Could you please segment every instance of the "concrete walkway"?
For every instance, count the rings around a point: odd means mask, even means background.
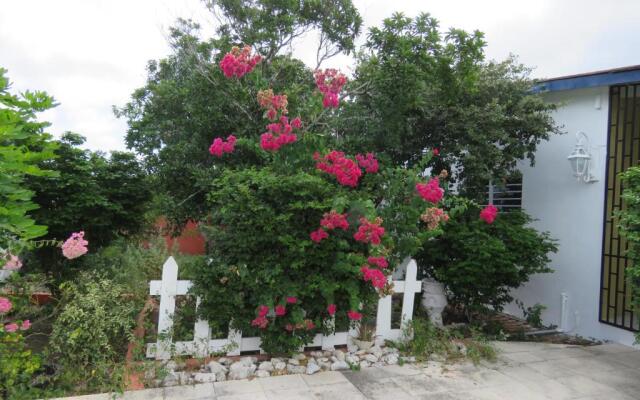
[[[220,400],[313,399],[342,400],[373,399],[412,400],[532,400],[536,399],[555,400],[640,400],[640,351],[620,345],[610,344],[588,347],[530,343],[501,342],[495,345],[501,350],[498,363],[484,363],[477,367],[470,364],[444,365],[432,362],[421,365],[390,366],[364,369],[356,372],[323,372],[312,375],[288,375],[249,380],[233,381],[130,392],[125,393],[124,398],[128,400],[195,400],[199,399]],[[92,395],[77,398],[84,400],[107,400],[108,395]]]

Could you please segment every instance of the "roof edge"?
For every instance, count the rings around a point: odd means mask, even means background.
[[[555,78],[541,80],[530,90],[534,93],[542,93],[594,87],[605,86],[609,86],[619,84],[625,84],[633,82],[640,82],[640,65],[633,65],[624,67],[579,74],[563,76]]]

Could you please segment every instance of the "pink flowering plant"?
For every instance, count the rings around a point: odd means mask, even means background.
[[[329,129],[332,116],[340,110],[341,101],[348,96],[348,78],[336,69],[309,71],[310,85],[281,93],[273,88],[274,77],[263,76],[259,58],[245,47],[240,53],[235,48],[218,62],[218,72],[240,87],[246,79],[257,89],[246,109],[254,112],[247,117],[261,121],[262,132],[217,132],[212,134],[209,151],[213,167],[207,197],[210,214],[202,223],[210,244],[208,261],[193,268],[194,293],[201,298],[199,312],[219,333],[230,327],[243,331],[243,336],[258,335],[262,341],[262,348],[269,353],[290,353],[310,342],[317,333],[328,333],[360,322],[366,307],[394,290],[391,277],[393,270],[404,258],[415,254],[428,239],[440,234],[441,230],[420,217],[431,208],[442,209],[445,196],[444,179],[427,177],[424,172],[433,152],[426,152],[424,159],[413,168],[397,167],[373,152],[352,153],[341,150],[342,143]],[[444,224],[448,218],[438,214],[438,225]]]

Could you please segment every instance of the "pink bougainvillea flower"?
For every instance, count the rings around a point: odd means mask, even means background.
[[[320,228],[315,231],[311,232],[310,235],[311,240],[317,243],[320,243],[321,241],[329,236],[327,232],[321,228]]]
[[[361,320],[362,316],[362,314],[356,311],[352,310],[351,310],[347,312],[347,315],[350,320]]]
[[[9,254],[9,257],[2,269],[5,270],[17,270],[21,268],[22,267],[22,263],[20,259],[16,256],[12,254]],[[0,260],[2,260],[1,257]]]
[[[297,297],[291,296],[290,296],[286,298],[286,302],[290,304],[296,304],[298,300]]]
[[[329,304],[327,307],[327,311],[329,315],[334,316],[336,312],[337,307],[336,304]]]
[[[223,154],[227,153],[231,153],[234,151],[234,147],[237,139],[234,135],[229,135],[225,141],[219,137],[214,139],[212,144],[209,149],[209,153],[217,157],[222,157]]]
[[[251,55],[251,49],[248,45],[242,49],[234,46],[231,51],[224,56],[220,63],[220,67],[225,77],[230,78],[234,77],[239,78],[252,71],[257,64],[261,61],[261,55]]]
[[[276,305],[274,309],[276,317],[277,316],[284,316],[286,313],[286,307],[283,305]]]
[[[318,153],[314,153],[314,160],[318,161],[316,164],[316,168],[322,171],[335,176],[337,180],[340,184],[345,186],[356,187],[361,176],[362,176],[362,172],[355,161],[346,157],[345,158],[345,153],[333,150],[321,159]]]
[[[359,154],[356,155],[356,159],[360,167],[365,169],[366,173],[374,173],[378,172],[379,168],[378,160],[375,157],[373,153],[366,153],[366,156]]]
[[[4,326],[5,331],[8,332],[16,332],[19,328],[17,324],[15,323],[9,323]]]
[[[300,117],[295,117],[291,122],[291,126],[296,129],[300,129],[302,127],[302,123]]]
[[[327,69],[323,70],[317,70],[314,74],[317,88],[323,95],[323,108],[337,108],[339,104],[339,94],[343,87],[347,81],[346,76],[335,69]]]
[[[360,219],[360,225],[357,232],[353,235],[355,240],[363,243],[371,243],[375,245],[380,244],[382,235],[383,236],[385,232],[385,228],[381,226],[382,222],[381,218],[377,217],[373,222],[369,221],[365,218]]]
[[[429,179],[428,183],[416,183],[416,189],[420,196],[425,200],[435,204],[439,202],[443,197],[444,193],[444,189],[439,186],[439,179],[436,177]]]
[[[449,216],[445,212],[443,209],[435,207],[429,207],[421,216],[421,220],[427,224],[428,230],[433,230],[437,228],[441,222],[446,222],[449,220]]]
[[[9,312],[12,308],[13,306],[11,302],[8,298],[2,297],[0,297],[0,314],[4,314]]]
[[[433,150],[432,148],[432,152],[433,156],[437,156],[441,153],[440,152],[438,148],[434,148]]]
[[[289,324],[286,324],[285,329],[286,330],[289,332],[292,332],[294,329],[294,325],[291,324],[291,323],[287,323]]]
[[[259,329],[264,329],[266,328],[268,324],[268,320],[267,318],[263,316],[260,316],[251,321],[251,325],[257,327],[261,328]]]
[[[63,244],[62,247],[62,252],[64,256],[68,259],[74,259],[83,255],[87,253],[88,249],[87,248],[88,242],[84,238],[84,231],[82,231],[73,233]]]
[[[383,269],[388,267],[388,263],[385,257],[379,256],[380,257],[376,257],[370,256],[367,260],[369,264],[377,266],[380,268],[384,268]]]
[[[297,129],[301,126],[300,118],[296,118],[290,124],[288,117],[282,115],[278,122],[269,123],[266,127],[268,131],[261,135],[260,145],[263,150],[275,152],[279,150],[282,146],[296,142],[298,137],[295,133],[292,133],[294,128]],[[270,120],[275,120],[277,116],[277,112],[275,108],[269,109],[269,113],[272,109],[275,114],[268,115]]]
[[[315,328],[315,325],[313,321],[307,319],[307,320],[304,321],[306,330],[311,330]]]
[[[30,320],[25,320],[21,322],[20,330],[26,330],[30,329],[31,325],[31,324]]]
[[[363,274],[363,279],[366,281],[371,281],[372,285],[377,288],[383,288],[387,282],[387,278],[381,270],[369,268],[368,264],[361,267],[361,271]]]
[[[263,317],[267,315],[269,311],[269,307],[265,305],[260,305],[258,309],[258,315],[259,317]]]
[[[328,213],[325,213],[320,223],[321,226],[329,230],[338,229],[346,230],[349,228],[349,224],[347,220],[347,214],[341,214],[334,210],[332,210]]]
[[[488,224],[492,224],[495,220],[497,216],[498,210],[494,205],[487,205],[480,213],[480,218],[483,220]]]

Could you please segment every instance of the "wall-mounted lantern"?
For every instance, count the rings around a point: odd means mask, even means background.
[[[576,135],[576,144],[572,153],[568,157],[573,173],[577,180],[587,183],[597,182],[597,179],[591,174],[592,160],[590,152],[590,143],[587,135],[583,132],[578,132]]]

